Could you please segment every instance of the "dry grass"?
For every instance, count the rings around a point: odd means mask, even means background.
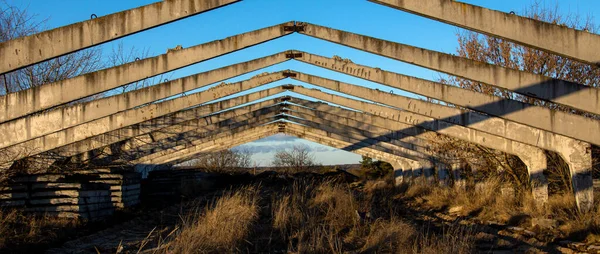
[[[52,216],[29,215],[25,215],[18,211],[13,209],[8,209],[4,210],[0,209],[0,249],[29,245],[43,244],[49,242],[51,242],[63,237],[66,232],[71,229],[77,228],[81,223],[77,219],[60,218]]]
[[[468,190],[445,187],[416,182],[408,187],[403,196],[406,198],[414,200],[424,208],[436,210],[454,210],[455,214],[462,216],[473,216],[484,221],[494,221],[528,228],[534,231],[575,240],[585,240],[589,242],[600,242],[600,202],[596,202],[593,211],[582,213],[577,210],[573,194],[559,194],[550,196],[547,204],[543,208],[536,203],[528,189],[514,194],[502,194],[502,190],[507,184],[495,178],[491,178]],[[550,219],[556,221],[560,226],[549,233],[548,229],[541,229],[532,222],[533,219]]]
[[[283,189],[271,189],[264,187],[259,190],[247,187],[225,195],[217,200],[214,205],[208,207],[187,217],[176,236],[159,248],[162,252],[177,253],[287,252],[296,253],[469,253],[474,249],[472,234],[461,227],[449,227],[442,232],[441,229],[417,226],[399,217],[394,211],[402,210],[401,205],[393,202],[394,188],[389,183],[372,181],[360,190],[353,190],[348,185],[330,181],[298,179],[287,187],[277,187]],[[271,194],[270,202],[258,202],[258,195]],[[382,206],[386,212],[377,213],[372,211]]]
[[[230,252],[239,252],[239,248],[244,241],[250,234],[252,224],[257,220],[259,208],[257,204],[258,194],[258,188],[246,187],[235,192],[227,193],[218,199],[213,206],[209,206],[201,213],[196,213],[189,216],[181,229],[172,241],[168,243],[165,249],[169,253],[207,253]]]

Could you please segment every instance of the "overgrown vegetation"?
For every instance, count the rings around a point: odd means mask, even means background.
[[[20,248],[24,250],[30,248],[34,249],[36,246],[49,244],[58,240],[62,240],[71,233],[73,233],[80,224],[78,220],[66,218],[59,218],[52,216],[38,216],[26,215],[14,209],[0,209],[0,250],[14,248]]]
[[[394,191],[389,185],[383,189],[373,188],[351,188],[349,184],[335,179],[323,180],[301,178],[280,189],[269,190],[265,187],[258,188],[246,187],[220,197],[215,205],[200,209],[187,217],[180,230],[169,241],[158,248],[165,253],[173,252],[180,253],[255,252],[328,253],[358,252],[367,253],[471,253],[474,249],[474,239],[472,231],[463,226],[457,225],[441,228],[432,228],[415,224],[404,220],[398,213],[400,205],[387,195]],[[208,235],[216,239],[205,239]],[[385,203],[384,207],[375,205]],[[454,234],[460,231],[460,237]]]
[[[514,193],[512,185],[497,178],[490,178],[464,189],[460,188],[452,188],[427,184],[423,181],[415,181],[406,189],[405,198],[412,201],[420,207],[437,211],[445,211],[463,217],[473,217],[483,221],[491,221],[509,225],[522,227],[551,238],[563,238],[582,241],[587,240],[596,243],[600,238],[600,202],[596,201],[593,211],[583,213],[578,212],[573,194],[569,193],[563,194],[551,195],[547,204],[541,206],[533,200],[531,193],[527,192]]]

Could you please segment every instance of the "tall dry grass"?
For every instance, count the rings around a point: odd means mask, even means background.
[[[21,248],[21,246],[27,246],[32,247],[35,245],[49,243],[65,237],[70,232],[74,230],[83,223],[77,219],[63,218],[59,218],[54,216],[42,215],[30,215],[24,214],[15,209],[0,209],[0,250],[7,248]]]
[[[588,212],[583,213],[577,210],[573,193],[550,195],[548,202],[543,206],[535,202],[529,190],[517,191],[513,194],[503,194],[502,189],[511,186],[507,183],[492,177],[469,189],[452,188],[424,183],[416,182],[408,187],[403,196],[408,199],[414,200],[425,208],[437,210],[452,210],[456,214],[462,216],[474,216],[480,220],[497,222],[529,228],[534,231],[546,233],[552,229],[555,236],[578,240],[584,240],[596,242],[600,241],[600,201],[595,202],[594,209]],[[547,228],[541,229],[532,219],[551,220],[560,226],[556,228]]]
[[[173,240],[167,243],[164,249],[166,253],[210,253],[233,252],[241,252],[241,246],[249,236],[253,224],[258,218],[259,207],[257,203],[258,199],[258,188],[254,187],[248,187],[232,192],[226,193],[221,197],[212,205],[206,207],[203,211],[194,213],[187,217],[181,229],[175,236]]]

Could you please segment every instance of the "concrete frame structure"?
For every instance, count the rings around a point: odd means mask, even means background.
[[[600,114],[599,90],[578,84],[505,68],[433,51],[306,23],[289,22],[176,51],[170,50],[165,54],[0,97],[0,103],[5,108],[0,113],[0,146],[12,161],[55,149],[60,150],[69,145],[77,146],[110,132],[125,131],[129,138],[150,133],[163,128],[154,127],[140,133],[125,128],[161,118],[165,127],[171,125],[167,116],[198,105],[287,77],[394,107],[389,108],[353,100],[295,86],[282,87],[265,91],[261,95],[272,95],[290,89],[297,93],[367,112],[374,110],[385,119],[396,121],[408,127],[391,131],[425,129],[517,155],[525,162],[533,179],[542,179],[546,163],[542,149],[557,151],[566,161],[570,167],[577,203],[581,210],[589,210],[592,205],[591,162],[590,143],[600,145],[600,139],[590,133],[600,131],[600,122],[582,117],[561,113],[511,100],[506,100],[415,78],[355,64],[348,60],[327,58],[296,51],[277,54],[271,62],[254,61],[256,70],[292,58],[300,61],[468,108],[491,116],[425,102],[296,72],[287,72],[254,79],[258,83],[218,86],[209,90],[171,100],[139,107],[148,103],[209,84],[210,79],[202,83],[186,84],[183,79],[153,87],[143,91],[102,99],[89,103],[36,115],[30,114],[149,77],[222,55],[296,32],[434,70],[488,84],[595,114]],[[53,52],[56,37],[49,36],[50,50],[36,50],[36,40],[60,30],[64,33],[77,27],[92,26],[96,23],[91,21],[0,44],[0,50],[15,49],[18,64],[9,63],[9,68],[17,68],[79,50],[187,16],[233,2],[214,0],[201,6],[199,0],[189,0],[190,6],[184,6],[182,0],[173,0],[169,4],[144,6],[158,13],[164,11],[160,6],[170,6],[186,12],[167,15],[163,21],[149,15],[148,27],[136,26],[100,35],[97,39],[70,44]],[[581,48],[589,49],[600,37],[581,33],[585,38],[578,38],[580,32],[573,30],[561,30],[551,25],[543,26],[554,35],[566,36],[567,45],[544,44],[543,39],[534,41],[524,36],[489,29],[490,25],[478,17],[455,20],[435,12],[440,10],[461,11],[458,6],[466,13],[488,13],[496,18],[504,14],[469,5],[439,2],[430,10],[417,9],[422,6],[412,1],[373,0],[461,26],[485,32],[579,60],[583,59]],[[307,119],[300,121],[312,126],[289,126],[282,124],[280,128],[296,135],[317,140],[348,149],[379,149],[382,157],[395,158],[397,166],[419,170],[425,168],[426,176],[435,163],[442,172],[446,166],[437,161],[422,160],[429,156],[417,147],[410,151],[402,141],[387,143],[385,139],[329,129]],[[215,78],[214,82],[245,73],[233,66],[221,68],[221,79]],[[149,160],[137,160],[134,162],[152,162],[179,160],[171,155],[157,155]],[[526,30],[537,24],[518,17],[514,19]],[[116,14],[103,22],[117,23],[121,17]],[[87,114],[85,108],[102,107],[98,113]],[[598,65],[598,55],[584,54],[593,58],[589,63]],[[412,137],[427,139],[422,130]],[[49,127],[38,128],[31,122]],[[403,161],[399,157],[407,157],[413,161]],[[19,54],[24,49],[32,54]],[[0,65],[0,73],[8,70]],[[373,145],[366,140],[377,140]],[[215,145],[200,149],[212,149]],[[19,132],[25,135],[13,135]]]

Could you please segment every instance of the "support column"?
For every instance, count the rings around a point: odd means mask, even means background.
[[[451,164],[451,166],[452,174],[454,182],[454,187],[457,188],[462,189],[464,190],[466,186],[465,179],[461,177],[461,171],[465,169],[464,168],[465,164],[460,161],[456,161]]]
[[[448,172],[447,167],[444,163],[440,162],[436,162],[435,165],[436,167],[439,184],[442,186],[447,186],[448,184],[448,180],[449,176]]]
[[[434,176],[434,174],[435,170],[434,165],[431,161],[425,160],[420,162],[423,166],[423,174],[427,183],[431,184],[435,181]]]
[[[393,168],[394,185],[396,186],[400,186],[404,181],[403,168],[405,167],[399,162],[394,162],[392,163],[391,163],[394,169]]]
[[[423,175],[423,167],[422,162],[418,161],[413,161],[412,164],[412,180],[416,180],[416,178],[421,177],[419,176]]]
[[[543,207],[547,203],[548,199],[548,183],[544,175],[544,171],[547,167],[547,159],[545,154],[542,149],[533,149],[528,146],[526,147],[520,143],[513,143],[514,147],[517,152],[518,157],[522,160],[527,167],[528,172],[529,176],[529,181],[531,185],[533,197],[535,201],[538,206]]]
[[[593,207],[594,198],[593,193],[592,164],[591,144],[571,139],[570,140],[562,143],[557,149],[558,152],[568,165],[570,170],[571,178],[571,182],[578,208],[582,212],[589,212]]]
[[[415,164],[411,161],[404,161],[403,168],[403,180],[405,183],[409,183],[412,181],[413,175],[413,169]]]

